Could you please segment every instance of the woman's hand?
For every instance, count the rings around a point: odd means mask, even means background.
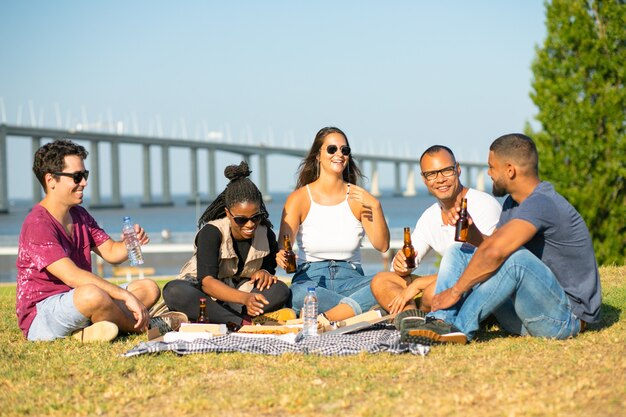
[[[255,293],[246,293],[246,298],[243,304],[246,308],[248,315],[254,317],[264,313],[263,306],[269,304],[268,300],[261,294]]]
[[[353,184],[349,184],[348,199],[352,202],[351,207],[356,203],[361,205],[359,213],[353,213],[361,222],[368,238],[373,247],[380,252],[386,252],[389,248],[389,232],[382,208],[380,202],[368,192],[362,188]],[[354,210],[358,210],[355,206]]]
[[[285,269],[287,265],[286,255],[286,251],[283,249],[281,249],[277,252],[276,257],[276,261],[277,265],[281,267],[283,269]]]
[[[362,207],[362,217],[366,219],[370,222],[374,220],[373,211],[374,213],[375,208],[379,206],[379,201],[368,192],[362,188],[353,184],[349,184],[349,194],[348,199],[356,201],[360,203]]]
[[[271,274],[265,270],[262,269],[252,274],[249,280],[253,283],[256,283],[256,288],[260,291],[270,288],[271,285],[277,282],[277,277]]]

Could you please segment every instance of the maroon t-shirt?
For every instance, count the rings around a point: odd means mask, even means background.
[[[36,303],[56,294],[69,292],[72,288],[47,271],[46,267],[63,258],[68,257],[81,269],[91,272],[91,250],[108,240],[109,236],[83,207],[77,206],[71,208],[70,212],[73,222],[73,236],[69,237],[62,225],[41,205],[37,204],[26,217],[22,227],[18,243],[17,276],[16,311],[20,328],[26,337],[32,322],[36,315]]]

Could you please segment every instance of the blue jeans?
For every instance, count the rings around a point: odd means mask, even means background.
[[[511,254],[495,273],[487,280],[475,286],[463,296],[457,304],[445,310],[441,310],[428,314],[457,327],[471,339],[479,328],[479,323],[493,313],[503,329],[513,334],[562,339],[574,336],[580,332],[581,322],[572,312],[569,299],[550,269],[528,250],[522,248]],[[436,286],[436,294],[454,285],[471,260],[476,248],[468,244],[455,244],[447,250],[442,259]]]
[[[355,264],[350,262],[329,260],[317,262],[307,262],[299,266],[292,280],[291,290],[292,294],[292,307],[299,315],[308,287],[315,287],[318,300],[318,309],[320,313],[327,311],[341,303],[349,305],[356,315],[368,310],[377,303],[370,289],[370,284],[373,276],[365,276],[360,264]]]

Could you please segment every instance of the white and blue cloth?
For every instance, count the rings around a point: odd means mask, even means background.
[[[354,355],[365,352],[374,354],[384,352],[394,354],[400,354],[407,353],[424,356],[428,354],[430,347],[425,345],[410,343],[400,343],[400,332],[392,326],[384,324],[378,324],[369,329],[350,334],[328,334],[313,338],[296,338],[294,343],[275,337],[252,338],[247,336],[234,333],[207,339],[197,339],[193,341],[182,341],[169,342],[155,341],[143,342],[127,352],[122,356],[129,357],[152,353],[157,353],[169,351],[182,355],[202,353],[218,353],[235,352],[272,355],[280,355],[286,353],[295,353],[325,356],[345,356]]]

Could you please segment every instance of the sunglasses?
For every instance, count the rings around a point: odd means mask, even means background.
[[[75,184],[79,184],[82,181],[83,177],[86,181],[87,180],[89,175],[89,170],[84,170],[86,171],[80,171],[72,173],[60,172],[56,172],[52,173],[52,175],[59,176],[63,176],[72,178]]]
[[[265,213],[261,212],[258,213],[250,217],[241,216],[237,216],[233,215],[231,211],[228,209],[226,209],[230,214],[234,221],[239,227],[243,227],[245,225],[251,220],[254,224],[258,223],[266,217]]]
[[[326,147],[326,150],[328,154],[333,155],[336,153],[338,149],[340,149],[342,155],[346,156],[350,155],[351,151],[350,147],[346,145],[342,145],[340,148],[336,145],[331,144]]]

